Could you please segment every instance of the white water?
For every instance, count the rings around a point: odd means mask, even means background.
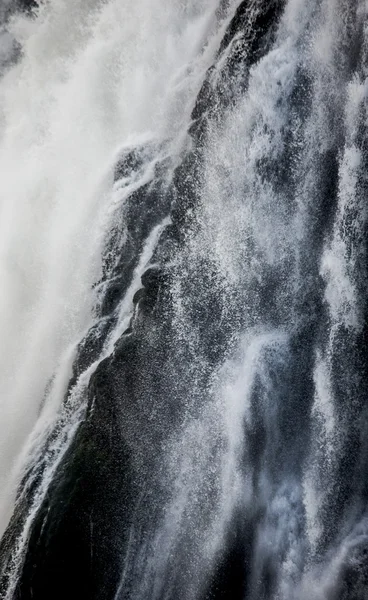
[[[262,567],[269,558],[277,564],[277,580],[273,597],[279,600],[325,600],[338,597],[342,566],[357,545],[367,540],[366,516],[356,524],[353,508],[338,541],[323,558],[316,551],[325,527],[322,508],[338,477],[337,468],[347,425],[335,415],[335,399],[331,381],[332,357],[336,349],[336,334],[346,327],[349,335],[354,336],[363,326],[357,291],[360,256],[355,253],[351,235],[363,236],[367,213],[364,199],[357,198],[356,186],[360,173],[361,152],[356,145],[358,116],[367,97],[367,81],[353,72],[347,79],[341,67],[347,42],[344,25],[348,2],[328,0],[321,2],[289,0],[272,50],[251,69],[248,89],[244,96],[222,122],[213,127],[207,149],[202,194],[202,228],[199,236],[192,241],[188,262],[210,257],[222,277],[222,293],[230,295],[232,286],[241,283],[248,292],[243,305],[247,332],[241,340],[237,359],[230,362],[214,377],[211,403],[194,419],[188,410],[188,424],[167,451],[171,461],[167,471],[173,474],[172,499],[148,555],[143,578],[138,581],[132,597],[142,600],[151,592],[155,600],[164,597],[163,576],[172,556],[176,557],[185,534],[190,538],[190,550],[182,560],[182,567],[187,576],[183,598],[199,598],[203,580],[224,541],[224,535],[234,512],[240,505],[245,515],[253,513],[255,501],[265,508],[265,516],[259,527],[251,566],[250,599],[262,597]],[[282,370],[288,361],[288,340],[301,318],[294,300],[305,282],[305,254],[308,244],[312,245],[313,211],[319,200],[318,164],[335,144],[340,131],[331,126],[328,108],[345,116],[341,124],[345,138],[345,145],[339,161],[337,207],[331,234],[324,239],[318,263],[320,275],[325,283],[324,302],[330,321],[325,345],[315,349],[313,373],[314,398],[310,411],[313,436],[309,456],[300,482],[293,473],[279,485],[270,479],[268,466],[279,443],[276,420],[283,398],[277,395],[268,371],[275,365]],[[282,136],[297,75],[299,69],[306,69],[311,79],[311,109],[307,123],[295,121],[295,161],[287,167],[294,173],[296,183],[293,198],[288,198],[283,191],[279,193],[259,176],[259,161],[265,157],[282,162],[284,149]],[[245,431],[254,428],[250,411],[250,398],[256,377],[261,377],[263,392],[256,410],[262,411],[268,447],[260,475],[260,490],[256,501],[252,485],[253,466],[247,460],[244,448]],[[274,300],[274,307],[280,326],[270,329],[264,324],[265,312],[256,312],[252,291],[271,269],[280,273],[283,283],[280,293]],[[185,299],[177,289],[177,314],[184,335],[190,339],[189,321],[185,322]],[[357,21],[367,16],[367,4],[359,1],[356,7]],[[353,225],[345,225],[350,213],[357,210]],[[273,362],[264,350],[276,348]],[[211,519],[207,521],[206,510],[212,510]]]
[[[58,0],[42,4],[35,20],[17,15],[7,29],[21,45],[23,54],[21,60],[3,75],[0,85],[0,162],[2,169],[0,185],[0,264],[2,287],[0,298],[0,337],[2,341],[0,364],[0,402],[1,420],[0,443],[0,530],[4,529],[11,513],[14,489],[19,473],[18,457],[37,422],[47,386],[53,376],[57,392],[50,394],[48,413],[58,411],[70,373],[70,353],[93,321],[92,308],[95,301],[91,286],[99,278],[101,252],[115,198],[112,193],[112,171],[119,148],[147,136],[164,139],[178,132],[188,120],[202,78],[216,47],[215,5],[211,1],[182,3],[178,2],[92,2]]]
[[[319,509],[333,483],[343,429],[335,414],[330,370],[336,332],[343,326],[354,334],[362,325],[357,298],[357,257],[349,252],[344,220],[356,198],[356,185],[361,159],[356,143],[356,121],[367,94],[366,80],[354,73],[347,82],[339,69],[340,48],[345,42],[340,26],[344,2],[289,0],[272,50],[252,68],[247,93],[211,135],[205,159],[201,239],[192,239],[188,257],[210,256],[223,279],[224,293],[240,283],[250,292],[244,303],[245,333],[241,332],[237,357],[227,362],[212,379],[211,402],[195,420],[189,414],[180,438],[167,440],[168,471],[172,476],[172,497],[163,522],[158,526],[145,576],[137,584],[132,597],[145,600],[154,580],[152,599],[163,597],[160,577],[180,539],[181,527],[193,528],[188,570],[199,577],[188,586],[187,598],[195,598],[208,568],[215,559],[235,508],[252,511],[252,467],[244,472],[244,429],[252,430],[251,395],[256,376],[262,381],[261,410],[270,439],[277,443],[275,398],[269,375],[269,354],[280,369],[288,359],[288,340],[300,318],[292,300],[303,284],[303,250],[309,239],[309,215],[316,198],[314,172],[305,173],[304,165],[316,166],[319,151],[329,150],[335,140],[322,106],[345,107],[345,145],[339,166],[338,206],[330,238],[324,240],[319,272],[326,285],[324,298],[331,323],[325,346],[315,350],[311,418],[316,434],[300,488],[293,475],[277,487],[266,469],[261,474],[261,500],[267,509],[257,535],[250,594],[258,598],[261,569],[266,556],[277,557],[279,579],[276,592],[282,600],[331,598],[340,567],[352,546],[367,535],[366,520],[348,523],[346,535],[331,551],[328,564],[316,567],[313,560],[324,527]],[[175,156],[184,140],[194,100],[221,39],[225,24],[216,20],[216,2],[151,0],[96,2],[57,0],[43,4],[36,19],[14,18],[8,31],[22,44],[23,56],[0,80],[1,131],[0,136],[0,275],[3,287],[0,297],[0,335],[2,342],[0,362],[0,533],[6,526],[13,508],[15,487],[31,449],[37,457],[37,443],[56,418],[70,376],[75,347],[94,319],[92,286],[100,277],[102,248],[116,209],[138,182],[131,182],[121,191],[113,187],[112,170],[120,150],[145,140],[174,140],[169,149]],[[312,83],[312,106],[308,122],[300,126],[298,163],[292,164],[297,182],[292,200],[259,178],[258,163],[265,156],[282,161],[282,134],[297,72],[307,64]],[[67,415],[61,415],[62,433],[51,450],[50,468],[29,515],[18,546],[19,558],[30,526],[57,465],[84,413],[77,401],[99,361],[109,354],[131,319],[132,301],[166,219],[148,238],[133,281],[120,306],[118,324],[98,360],[82,376],[73,392]],[[263,315],[253,310],[253,289],[271,268],[281,273],[285,281],[276,303],[277,323],[262,323]],[[177,320],[189,338],[180,290],[176,290]],[[361,233],[367,214],[362,206],[354,226]],[[307,539],[300,539],[299,525],[305,518]],[[367,14],[366,3],[356,2],[361,18]],[[213,510],[210,522],[203,518],[203,507]],[[216,499],[210,498],[213,490],[209,472],[215,481]],[[149,182],[152,170],[149,164],[145,176]]]

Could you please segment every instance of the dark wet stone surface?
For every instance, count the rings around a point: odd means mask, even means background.
[[[143,541],[151,541],[152,525],[161,513],[167,494],[162,483],[162,450],[169,436],[180,430],[186,415],[205,403],[209,380],[216,366],[222,363],[244,323],[244,304],[263,307],[266,327],[282,327],[291,314],[300,315],[289,341],[287,366],[277,352],[270,352],[268,377],[274,384],[282,409],[273,411],[274,424],[285,443],[277,448],[267,436],[265,409],[260,401],[268,398],[262,377],[255,380],[249,405],[254,425],[245,450],[254,468],[253,483],[258,491],[260,466],[267,463],[271,482],[276,487],[285,475],[300,478],[310,442],[310,414],[313,397],[312,367],[316,348],[323,345],[329,323],[323,298],[324,286],[320,276],[318,258],[336,212],[338,168],[343,136],[331,115],[333,127],[339,131],[331,148],[320,156],[320,163],[316,169],[316,202],[307,225],[308,251],[299,257],[304,277],[292,305],[281,311],[274,298],[282,293],[282,272],[275,270],[256,283],[251,292],[235,285],[230,297],[222,291],[218,272],[210,258],[184,262],[189,238],[200,231],[199,210],[204,148],[209,123],[219,119],[246,87],[249,69],[270,47],[284,3],[277,1],[260,3],[249,24],[250,2],[241,2],[219,48],[218,59],[238,36],[214,84],[215,65],[209,69],[193,111],[190,133],[193,143],[176,168],[170,186],[164,186],[164,175],[170,164],[154,143],[123,151],[114,168],[115,186],[129,178],[138,180],[148,160],[158,156],[154,180],[140,184],[117,215],[115,227],[106,245],[99,299],[95,309],[96,322],[78,348],[69,391],[84,371],[98,358],[116,323],[116,311],[130,285],[148,234],[168,215],[172,221],[162,232],[150,266],[143,272],[139,289],[134,293],[131,322],[116,344],[114,352],[99,363],[84,394],[88,409],[73,441],[57,469],[44,500],[32,524],[27,551],[13,600],[115,600],[134,525]],[[334,524],[324,542],[326,547],[335,538],[357,491],[362,499],[368,499],[367,468],[368,446],[361,431],[366,431],[367,409],[363,390],[368,377],[366,356],[367,334],[366,327],[354,341],[345,330],[337,332],[333,387],[342,413],[346,412],[347,441],[339,458],[337,483],[324,510],[333,513]],[[247,595],[268,600],[274,592],[277,569],[271,558],[263,564],[261,588],[252,578],[252,562],[256,544],[256,532],[266,510],[261,506],[250,515],[236,514],[225,537],[224,546],[202,592],[203,600],[242,600]],[[282,132],[284,147],[281,160],[265,160],[257,166],[261,178],[272,181],[274,192],[293,195],[296,186],[295,177],[289,170],[290,148],[297,139],[292,125],[309,114],[311,81],[306,70],[300,69],[290,102],[293,109],[289,131]],[[337,600],[364,600],[361,590],[367,590],[367,549],[364,542],[353,550],[339,581]],[[20,503],[0,546],[3,568],[7,563],[16,534],[21,529],[30,500]],[[178,326],[174,290],[180,284],[185,307],[186,325],[192,339]],[[164,600],[180,600],[182,576],[169,573],[173,577]],[[132,582],[130,572],[117,600],[129,600]],[[41,480],[43,469],[41,465],[28,496],[32,498]],[[352,370],[360,376],[346,388]],[[361,195],[366,194],[367,182],[359,181]],[[367,160],[366,137],[362,134],[361,144]],[[343,408],[354,403],[354,413]],[[360,281],[362,298],[366,285]],[[24,3],[24,8],[31,9],[33,3]],[[356,64],[357,48],[351,60]],[[8,578],[3,574],[2,590]]]

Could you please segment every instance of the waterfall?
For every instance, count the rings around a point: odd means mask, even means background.
[[[0,299],[0,600],[363,600],[368,597],[368,528],[367,281],[368,188],[367,99],[368,5],[363,0],[5,0],[0,8],[0,269],[3,284]]]

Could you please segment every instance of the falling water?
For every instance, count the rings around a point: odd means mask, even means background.
[[[0,598],[10,600],[363,600],[368,597],[368,409],[366,399],[367,365],[367,92],[368,8],[365,0],[50,0],[31,2],[6,0],[0,8],[0,268],[2,285],[0,319],[2,346],[0,366]]]

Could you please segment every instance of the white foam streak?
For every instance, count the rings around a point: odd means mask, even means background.
[[[252,427],[250,405],[255,377],[263,372],[266,349],[277,349],[285,344],[287,337],[283,331],[253,331],[247,333],[242,341],[237,358],[228,361],[214,377],[211,385],[210,396],[197,417],[189,416],[181,431],[167,441],[165,452],[168,462],[166,471],[173,479],[170,485],[171,497],[165,509],[164,518],[157,526],[155,539],[148,555],[143,578],[138,582],[132,598],[143,600],[150,589],[153,598],[160,598],[164,592],[162,588],[163,575],[170,562],[170,558],[181,551],[182,539],[191,550],[181,557],[183,571],[192,574],[186,581],[184,597],[190,599],[198,598],[205,577],[223,546],[234,511],[239,508],[246,513],[252,510],[252,473],[249,460],[245,452],[246,430]]]
[[[352,234],[347,224],[349,217],[349,212],[355,205],[357,180],[360,163],[360,152],[355,146],[346,148],[341,164],[338,200],[339,200],[337,216],[335,221],[333,237],[330,245],[326,247],[321,264],[321,273],[327,282],[325,296],[333,319],[347,327],[359,328],[361,324],[361,318],[357,298],[354,263],[356,258],[348,246]],[[362,211],[357,214],[356,223],[352,223],[354,228],[361,230],[362,225],[360,221],[364,219],[365,210],[362,206]]]

